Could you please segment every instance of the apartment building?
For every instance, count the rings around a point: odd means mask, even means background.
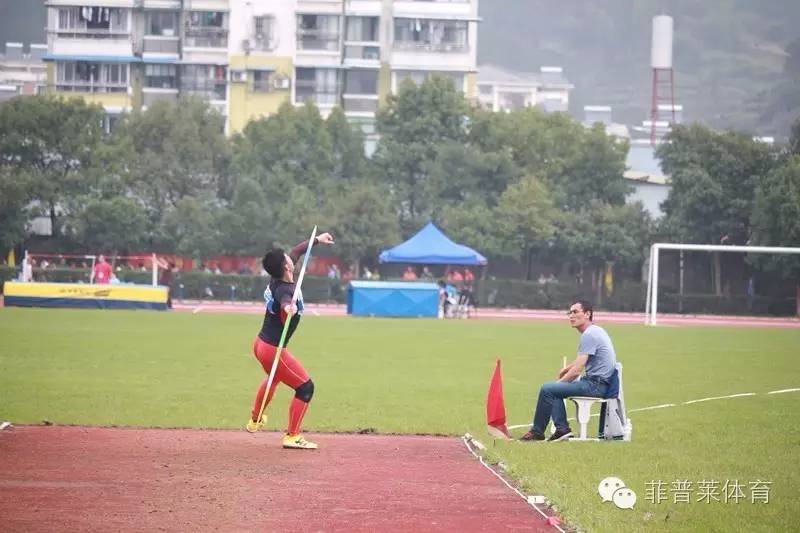
[[[352,121],[359,123],[368,135],[373,131],[375,113],[381,101],[407,78],[419,83],[434,73],[450,77],[469,97],[476,94],[478,0],[48,0],[48,90],[55,93],[75,93],[106,108],[110,127],[117,114],[150,105],[160,99],[175,100],[180,94],[193,94],[205,99],[225,116],[228,133],[241,131],[250,120],[273,113],[286,101],[298,106],[313,101],[325,115],[335,106],[341,106]]]

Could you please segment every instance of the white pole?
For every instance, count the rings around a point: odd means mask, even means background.
[[[91,258],[90,282],[90,284],[93,284],[94,282],[95,271],[96,257],[95,255],[86,256]]]
[[[653,276],[653,281],[652,308],[652,312],[650,325],[655,326],[657,322],[656,315],[657,315],[658,297],[659,271],[659,259],[660,245],[656,244],[654,247]]]
[[[156,260],[156,254],[152,252],[152,286],[155,287],[157,286],[158,276],[158,268]]]
[[[645,325],[648,325],[650,322],[649,318],[651,301],[652,281],[653,277],[653,255],[654,247],[655,246],[651,245],[648,263],[648,270],[647,291],[646,295],[645,316]]]

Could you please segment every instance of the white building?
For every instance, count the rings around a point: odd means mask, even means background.
[[[516,72],[493,65],[486,64],[479,67],[478,80],[478,98],[481,104],[495,111],[509,111],[538,105],[548,112],[555,111],[567,111],[569,106],[569,95],[574,86],[564,77],[562,67],[541,67],[540,73],[528,73]]]
[[[22,43],[6,42],[5,47],[5,53],[0,56],[0,101],[20,95],[28,95],[43,94],[46,89],[47,73],[45,64],[43,60],[47,47],[43,44],[30,44],[28,53],[24,53]]]
[[[655,154],[656,147],[651,144],[650,139],[631,140],[626,163],[627,170],[622,175],[635,190],[627,197],[628,201],[641,201],[647,211],[654,220],[662,217],[663,213],[660,204],[666,200],[671,189],[670,179],[661,169],[660,162]]]

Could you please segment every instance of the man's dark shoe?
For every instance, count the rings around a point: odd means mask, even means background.
[[[573,435],[571,429],[568,427],[564,428],[556,428],[556,431],[552,434],[548,440],[548,442],[552,442],[568,440]]]
[[[530,430],[522,436],[519,440],[524,441],[545,441],[545,435],[534,430]]]

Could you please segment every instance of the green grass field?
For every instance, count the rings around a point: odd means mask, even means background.
[[[771,390],[800,387],[797,359],[800,330],[607,326],[625,368],[624,381],[628,409],[748,392],[758,395],[634,413],[632,443],[493,443],[485,432],[485,396],[496,357],[503,359],[506,406],[510,424],[529,423],[540,383],[553,378],[564,355],[573,357],[578,336],[566,323],[357,319],[306,317],[291,347],[313,376],[317,392],[304,424],[309,431],[352,431],[370,429],[386,433],[472,434],[486,442],[490,460],[503,460],[527,493],[545,494],[572,524],[589,531],[784,531],[796,529],[800,514],[797,503],[800,469],[800,392],[766,395]],[[14,422],[165,427],[242,427],[263,371],[250,353],[260,316],[141,312],[20,309],[0,309],[0,419]],[[647,481],[716,480],[722,485],[728,479],[744,483],[747,499],[737,503],[703,502],[673,503],[671,491],[660,505],[646,501]],[[626,511],[600,501],[596,488],[602,477],[619,476],[639,495],[635,509]],[[289,392],[281,389],[270,410],[269,428],[284,429]],[[771,481],[769,503],[750,503],[749,481]]]

